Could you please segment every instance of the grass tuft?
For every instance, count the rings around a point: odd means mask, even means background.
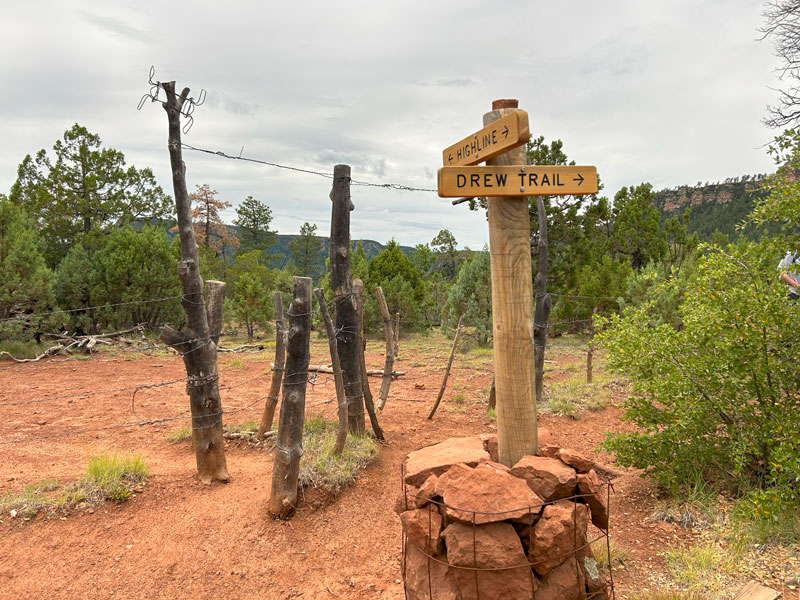
[[[174,444],[180,443],[180,442],[191,439],[192,435],[191,427],[187,426],[183,426],[167,435],[166,439],[169,443]]]
[[[320,417],[315,417],[306,421],[299,478],[301,485],[324,489],[336,493],[353,484],[361,471],[377,457],[378,449],[375,440],[368,435],[359,436],[349,435],[342,453],[336,457],[333,453],[338,428],[338,424]]]
[[[255,434],[258,430],[259,424],[252,420],[237,424],[229,424],[224,426],[224,430],[229,433],[251,433]]]
[[[87,508],[109,500],[116,502],[123,502],[129,498],[132,490],[147,479],[149,470],[143,456],[138,454],[122,455],[115,453],[106,453],[89,457],[86,474],[79,482],[66,485],[62,485],[53,479],[27,485],[20,493],[8,493],[0,497],[0,509],[7,512],[13,517],[20,517],[26,520],[30,519],[40,512],[50,515],[57,513],[67,513],[77,508]]]
[[[615,568],[623,565],[630,560],[630,555],[625,549],[620,546],[610,537],[607,544],[605,538],[601,538],[591,542],[591,548],[600,569],[607,572],[609,568]]]
[[[92,456],[88,459],[87,474],[82,483],[84,488],[90,492],[101,493],[103,497],[119,503],[128,499],[133,488],[148,478],[149,469],[142,454],[121,455],[118,453],[105,453]]]

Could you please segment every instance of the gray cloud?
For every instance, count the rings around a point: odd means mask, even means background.
[[[327,173],[339,162],[352,165],[354,179],[435,188],[442,149],[482,126],[482,117],[496,98],[515,97],[529,114],[533,135],[562,139],[567,154],[579,163],[596,165],[610,197],[622,186],[651,181],[657,186],[671,186],[770,170],[773,164],[760,147],[774,135],[760,124],[765,105],[774,100],[775,61],[768,43],[753,42],[761,20],[758,2],[731,0],[722,6],[715,0],[681,0],[658,4],[624,0],[611,4],[580,0],[568,4],[517,2],[490,12],[481,0],[387,3],[354,0],[343,6],[321,0],[284,4],[279,12],[256,0],[237,0],[230,4],[196,3],[189,9],[173,2],[152,6],[112,0],[105,2],[44,0],[34,3],[8,3],[0,29],[0,132],[0,192],[7,192],[16,178],[16,167],[25,155],[50,146],[76,121],[100,135],[105,145],[123,151],[131,165],[152,167],[163,187],[171,193],[164,110],[149,103],[136,113],[138,99],[146,92],[148,67],[155,65],[157,79],[208,91],[207,102],[195,111],[195,124],[184,141],[199,147]],[[250,193],[271,206],[277,228],[293,234],[305,220],[325,227],[330,218],[330,179],[186,151],[188,185],[207,183],[235,205]],[[429,241],[443,226],[451,229],[459,242],[480,249],[488,237],[484,216],[429,193],[354,187],[353,235],[411,245]]]

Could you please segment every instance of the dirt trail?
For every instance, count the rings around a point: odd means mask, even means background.
[[[122,505],[107,504],[94,510],[24,522],[2,513],[0,525],[0,598],[247,598],[404,598],[400,577],[400,526],[392,508],[399,489],[400,462],[409,451],[454,436],[465,436],[493,430],[483,404],[469,401],[483,397],[492,377],[487,368],[455,364],[450,381],[468,401],[453,403],[449,391],[433,422],[425,419],[437,392],[445,359],[424,348],[404,352],[394,368],[407,374],[394,382],[381,422],[387,437],[378,459],[353,486],[333,500],[311,490],[292,521],[279,522],[266,515],[273,456],[261,449],[230,444],[226,455],[233,482],[205,487],[194,476],[194,457],[189,443],[169,444],[164,436],[189,422],[183,419],[148,426],[113,429],[0,446],[0,494],[49,478],[70,481],[80,477],[89,454],[104,450],[135,450],[145,452],[152,473],[144,490]],[[0,408],[0,442],[172,417],[188,408],[182,383],[137,391],[134,416],[131,411],[132,390],[88,396],[89,392],[181,379],[185,373],[178,357],[163,355],[127,359],[101,356],[85,361],[47,364],[0,371],[0,404],[85,393],[80,396]],[[633,473],[615,480],[610,533],[633,557],[625,569],[614,573],[618,593],[641,588],[665,570],[660,548],[691,535],[673,526],[647,522],[654,500],[649,484]],[[240,385],[221,394],[226,411],[252,405],[227,419],[234,423],[258,419],[270,376],[255,379],[269,362],[268,354],[220,357],[221,386]],[[608,430],[620,430],[619,409],[613,406],[580,420],[543,416],[540,423],[552,431],[560,444],[591,455]],[[307,393],[307,415],[322,414],[335,419],[335,389],[329,377],[320,376]],[[371,344],[368,365],[381,368],[380,343]],[[312,353],[312,363],[326,363],[321,343]],[[376,389],[380,379],[370,379]]]

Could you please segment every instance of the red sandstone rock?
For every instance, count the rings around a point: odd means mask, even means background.
[[[407,543],[402,568],[407,597],[408,600],[462,600],[455,578],[454,570],[447,566],[447,557],[443,555],[438,555],[431,558],[427,556],[412,543]]]
[[[537,435],[538,447],[547,446],[557,446],[555,439],[551,432],[547,429],[542,428],[538,428]]]
[[[430,504],[424,508],[406,511],[400,514],[401,523],[403,531],[411,543],[415,544],[427,554],[438,554],[441,550],[441,540],[442,518],[437,507]]]
[[[491,434],[482,436],[483,441],[485,450],[489,453],[492,461],[497,462],[498,460],[498,439],[497,434]]]
[[[492,468],[497,471],[501,472],[510,473],[510,468],[495,461],[487,461],[482,463],[478,466],[484,466]]]
[[[490,457],[483,447],[483,443],[479,437],[470,437],[468,438],[454,438],[412,452],[406,457],[404,465],[405,483],[419,486],[432,474],[439,476],[449,469],[453,464],[462,463],[475,467],[482,459],[487,461]]]
[[[541,516],[533,529],[533,537],[531,541],[530,556],[533,569],[539,574],[543,576],[570,558],[574,562],[574,554],[585,542],[589,516],[589,510],[586,505],[566,500],[562,500],[544,508]]]
[[[538,451],[537,456],[552,458],[558,458],[558,454],[560,450],[559,446],[553,445],[540,445]]]
[[[529,487],[546,502],[550,502],[573,496],[575,492],[577,480],[575,470],[555,458],[525,456],[511,469],[511,474],[526,481]]]
[[[498,522],[474,526],[457,523],[450,524],[443,532],[446,542],[448,560],[455,574],[462,600],[491,599],[516,600],[529,600],[533,597],[532,588],[535,584],[535,579],[529,567],[520,541],[511,524]],[[482,570],[491,568],[503,570]],[[518,566],[520,568],[503,568]]]
[[[536,600],[583,600],[587,598],[583,573],[573,558],[556,567],[540,580],[536,593]]]
[[[486,464],[481,464],[468,474],[449,479],[444,487],[443,498],[448,518],[468,523],[484,524],[509,519],[523,517],[538,509],[543,502],[530,488],[524,480],[517,478],[502,470]]]
[[[418,505],[418,501],[417,497],[419,493],[419,489],[415,486],[407,485],[402,489],[401,489],[395,501],[394,510],[397,515],[408,510],[417,508],[421,508],[423,504]]]
[[[597,527],[603,530],[608,530],[608,518],[607,491],[604,486],[603,482],[593,469],[585,474],[579,474],[577,478],[578,482],[578,487],[582,500],[586,502],[591,510],[591,519],[593,524]]]
[[[558,453],[557,456],[561,461],[575,469],[579,473],[587,473],[594,468],[594,462],[588,458],[571,449],[561,448]]]
[[[438,477],[435,475],[430,475],[420,487],[417,495],[419,500],[430,502],[436,495],[436,489],[438,482]]]
[[[457,463],[440,476],[438,479],[435,491],[435,496],[443,497],[445,487],[450,479],[454,479],[471,473],[472,468],[464,464]]]

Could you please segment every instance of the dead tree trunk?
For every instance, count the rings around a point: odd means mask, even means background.
[[[357,278],[353,280],[353,287],[356,303],[356,312],[360,338],[361,342],[359,348],[359,360],[361,372],[362,389],[364,397],[364,402],[371,424],[374,433],[377,439],[381,441],[385,439],[383,432],[378,422],[368,378],[369,371],[366,368],[365,358],[366,340],[364,333],[363,288],[363,282]],[[397,376],[394,372],[392,375]]]
[[[184,88],[179,97],[175,92],[175,81],[161,84],[166,93],[167,100],[162,104],[167,113],[169,126],[168,144],[176,205],[181,253],[178,271],[183,290],[182,302],[187,318],[187,329],[180,332],[166,325],[162,330],[161,339],[182,355],[187,374],[187,388],[192,416],[192,431],[198,474],[202,483],[210,483],[215,480],[227,482],[230,478],[227,470],[222,433],[222,408],[218,385],[217,354],[216,345],[220,334],[223,284],[217,282],[210,287],[209,306],[215,310],[209,317],[203,298],[203,281],[199,272],[198,251],[191,216],[190,203],[185,180],[185,166],[182,160],[180,118],[182,108],[189,95],[189,88]]]
[[[280,518],[288,518],[297,506],[299,468],[302,448],[307,372],[309,361],[309,345],[311,326],[311,293],[312,279],[305,277],[293,277],[293,297],[288,316],[289,327],[287,343],[286,373],[283,383],[283,393],[275,453],[269,509],[272,514]]]
[[[537,407],[542,404],[544,359],[546,344],[547,327],[551,305],[550,295],[546,292],[547,276],[548,243],[547,234],[547,219],[543,196],[536,196],[539,229],[538,236],[538,271],[534,281],[536,300],[534,318],[534,336],[535,398]]]
[[[331,281],[336,307],[337,344],[343,375],[344,385],[348,406],[348,420],[350,433],[361,436],[365,430],[364,407],[364,397],[362,387],[362,375],[358,356],[360,344],[355,302],[350,267],[350,213],[354,207],[350,198],[350,167],[346,165],[335,165],[334,170],[333,189],[331,195],[333,205],[332,210],[330,246],[330,259]]]
[[[379,306],[383,321],[386,345],[384,370],[379,394],[378,411],[382,411],[387,400],[392,377],[394,357],[394,347],[395,335],[392,330],[391,317],[381,286],[377,286],[376,293]]]
[[[489,390],[488,405],[488,409],[496,409],[496,395],[495,378],[493,374],[492,382]]]
[[[443,396],[449,376],[455,353],[462,325],[464,314],[462,314],[459,319],[447,365],[439,393],[430,413],[427,418],[431,421],[435,413]]]
[[[346,440],[348,429],[347,403],[344,388],[341,367],[338,354],[336,335],[333,324],[325,300],[324,291],[320,288],[316,288],[315,293],[319,301],[320,310],[326,330],[329,342],[329,347],[332,365],[338,408],[338,426],[337,437],[334,449],[334,454],[340,454],[344,447]]]
[[[275,358],[270,388],[257,434],[257,439],[262,439],[267,431],[271,430],[284,372],[285,352],[285,331],[283,313],[282,295],[277,290],[274,294],[274,299],[276,330],[276,345]]]
[[[400,317],[400,311],[398,311],[395,316],[394,342],[393,354],[396,360],[399,356],[399,339]]]

